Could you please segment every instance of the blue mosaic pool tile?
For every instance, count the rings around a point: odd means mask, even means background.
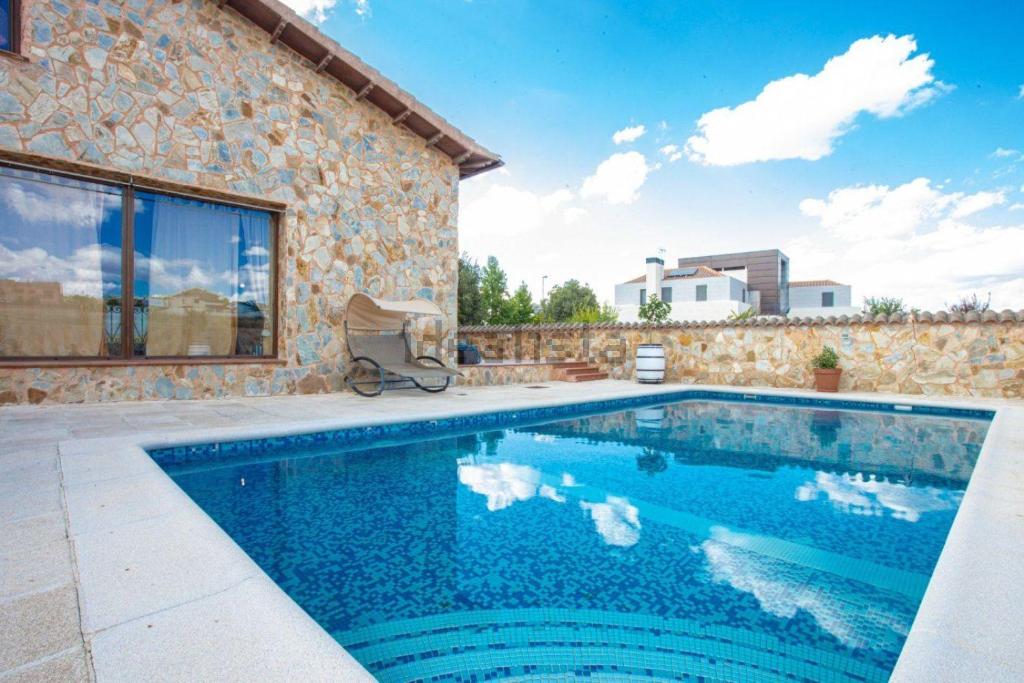
[[[244,455],[281,449],[329,444],[339,447],[373,443],[377,441],[428,435],[438,437],[450,432],[510,427],[546,420],[676,402],[710,400],[739,403],[756,403],[770,405],[829,408],[837,410],[882,412],[952,417],[963,419],[992,420],[994,411],[914,405],[910,411],[897,410],[897,404],[854,400],[751,394],[697,390],[622,398],[546,407],[457,416],[446,418],[348,428],[285,436],[150,449],[148,453],[158,464],[176,464],[222,458],[226,455]]]

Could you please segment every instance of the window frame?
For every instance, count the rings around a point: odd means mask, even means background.
[[[9,29],[10,27],[10,39],[8,47],[4,48],[0,48],[0,55],[11,56],[22,58],[21,51],[21,0],[9,0],[10,6]]]
[[[695,302],[708,302],[708,285],[704,284],[695,285]],[[703,298],[700,297],[703,292]]]
[[[822,291],[821,294],[821,308],[835,308],[835,292],[831,291]],[[826,297],[830,297],[828,303],[826,303]]]
[[[125,182],[101,177],[0,158],[0,166],[47,174],[121,189],[121,279],[121,341],[119,354],[104,356],[0,356],[0,367],[79,367],[86,366],[107,367],[133,365],[281,364],[279,339],[282,298],[279,286],[281,220],[284,210],[247,203],[243,196],[234,201],[208,197],[182,189],[166,189],[158,182],[148,183],[141,179],[137,182],[132,176]],[[232,207],[263,211],[270,215],[271,258],[270,297],[273,304],[272,347],[270,354],[261,356],[232,355],[222,356],[134,356],[132,332],[134,323],[134,206],[136,189],[152,193]]]
[[[639,291],[640,306],[646,305],[647,297],[647,292],[646,288],[641,288]]]
[[[661,301],[668,303],[672,303],[673,297],[673,288],[670,286],[662,286],[661,289]],[[668,298],[665,297],[666,292],[668,293]]]

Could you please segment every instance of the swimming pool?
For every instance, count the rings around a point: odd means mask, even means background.
[[[302,607],[381,680],[417,680],[695,678],[710,680],[885,680],[894,666],[986,435],[988,413],[942,409],[895,410],[892,406],[811,400],[726,400],[708,391],[683,395],[342,431],[327,434],[150,451],[170,475]]]

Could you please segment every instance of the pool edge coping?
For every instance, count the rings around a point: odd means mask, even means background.
[[[806,390],[700,385],[639,385],[623,383],[606,396],[524,397],[519,407],[438,404],[433,407],[426,398],[423,412],[399,417],[387,414],[302,421],[286,419],[261,427],[208,428],[177,435],[142,432],[129,436],[59,442],[61,470],[71,475],[65,485],[76,489],[99,488],[116,497],[142,482],[145,496],[126,499],[128,521],[108,527],[122,529],[173,514],[176,521],[205,534],[219,537],[218,550],[247,572],[244,579],[224,590],[231,590],[250,580],[269,584],[268,599],[248,607],[269,610],[262,618],[273,617],[291,625],[300,641],[311,645],[305,656],[317,659],[315,664],[351,678],[374,680],[356,660],[278,586],[210,516],[182,492],[153,460],[146,450],[238,439],[254,439],[508,411],[573,405],[599,400],[700,391],[813,398],[834,401],[860,401],[988,411],[994,413],[978,462],[910,632],[892,675],[892,681],[934,679],[937,672],[986,671],[990,681],[1024,672],[1024,656],[1009,648],[995,661],[990,647],[981,649],[952,636],[963,627],[963,615],[949,608],[949,603],[979,596],[962,596],[957,579],[966,571],[978,572],[973,559],[979,555],[977,531],[960,520],[979,516],[993,525],[988,532],[997,533],[1005,520],[988,520],[985,504],[998,481],[1015,464],[1024,465],[1024,448],[1013,437],[1011,423],[1024,421],[1024,408],[1004,403],[977,402],[967,398],[912,396],[875,398],[862,394],[824,395]],[[171,601],[155,613],[147,611],[97,630],[85,628],[92,615],[89,605],[95,587],[80,584],[83,632],[92,655],[97,678],[110,671],[103,647],[94,647],[98,637],[145,617],[211,600],[223,591]],[[78,528],[88,518],[89,494],[74,502],[65,489],[68,512],[68,532],[77,565],[81,538],[108,528]],[[97,473],[79,465],[89,456],[113,458],[114,462],[129,466],[126,474],[109,467],[105,477],[102,462]],[[156,558],[167,552],[158,546],[164,539],[152,535],[139,539]],[[273,648],[272,644],[247,643],[251,651],[261,653]],[[1024,490],[1019,481],[1013,491],[1000,494],[1021,497]],[[153,517],[152,509],[174,510]],[[203,575],[205,567],[200,564],[192,570]],[[1019,621],[1024,621],[1024,605],[1020,608]],[[181,495],[172,504],[173,490]],[[973,615],[985,612],[975,606]],[[984,465],[982,478],[975,477]]]

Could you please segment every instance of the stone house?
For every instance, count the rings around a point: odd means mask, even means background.
[[[340,320],[346,300],[357,291],[387,298],[428,297],[445,311],[444,319],[417,329],[420,348],[455,363],[458,180],[500,166],[502,161],[276,0],[3,0],[0,25],[0,403],[196,398],[326,392],[341,388],[346,358]]]

